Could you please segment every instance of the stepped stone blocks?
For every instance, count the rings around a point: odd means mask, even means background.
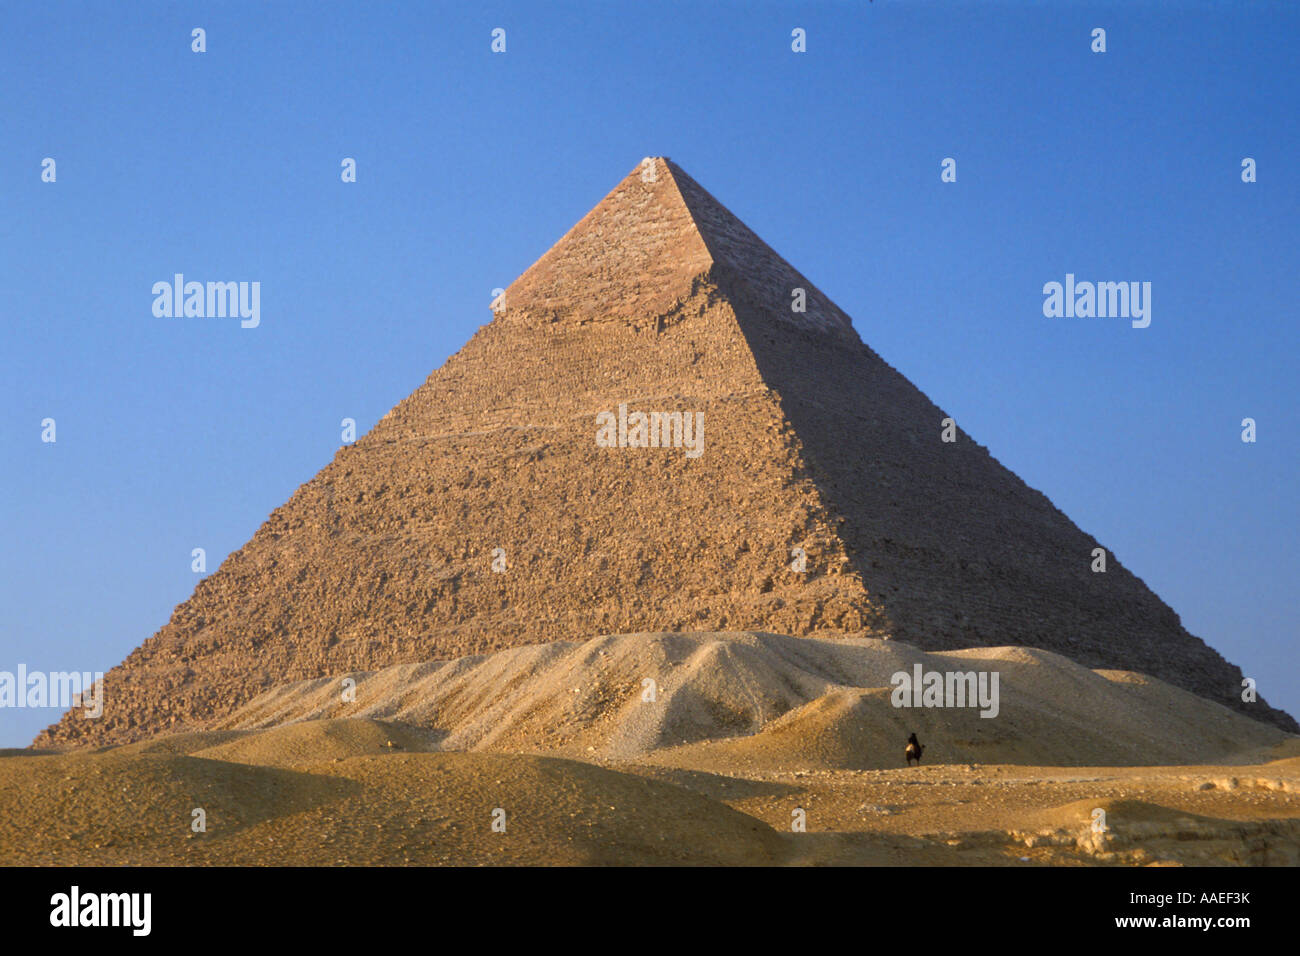
[[[71,712],[37,739],[39,745],[96,745],[136,740],[177,726],[219,720],[272,685],[603,633],[754,630],[801,636],[861,635],[902,640],[927,650],[1019,644],[1054,650],[1088,666],[1142,671],[1295,733],[1295,720],[1262,702],[1240,702],[1241,672],[1181,627],[1177,615],[1111,555],[1105,575],[1089,570],[1094,540],[963,433],[955,444],[939,441],[943,412],[860,340],[847,316],[673,163],[655,158],[651,183],[640,166],[506,291],[502,309],[420,387],[302,487],[176,609],[169,622],[106,676],[105,714],[93,721]],[[596,443],[596,415],[638,410],[702,413],[704,453],[692,459],[680,448],[610,448]],[[805,289],[806,312],[791,311],[792,289]],[[795,571],[795,548],[807,555],[805,570]],[[508,570],[492,570],[501,548]]]

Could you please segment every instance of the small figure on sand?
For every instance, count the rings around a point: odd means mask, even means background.
[[[919,743],[915,733],[911,733],[905,751],[905,758],[909,767],[914,758],[919,766],[924,746]]]

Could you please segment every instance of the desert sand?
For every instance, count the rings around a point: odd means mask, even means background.
[[[95,751],[0,751],[0,864],[624,865],[1179,865],[1300,864],[1300,739],[1159,681],[1133,672],[1091,671],[1048,651],[1010,647],[936,653],[873,638],[833,641],[749,633],[650,634],[508,649],[494,654],[297,683],[270,690],[216,725]],[[890,675],[920,663],[924,669],[1000,672],[1000,716],[984,720],[974,708],[895,708],[890,701]],[[911,731],[927,746],[922,766],[904,766],[902,746]],[[193,832],[194,809],[205,811],[206,832]],[[355,701],[341,697],[346,677],[355,680]]]

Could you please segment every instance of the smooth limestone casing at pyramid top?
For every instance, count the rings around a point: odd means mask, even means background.
[[[174,611],[170,622],[107,675],[103,717],[94,721],[72,712],[36,739],[39,746],[119,743],[227,714],[260,692],[286,682],[602,633],[689,630],[758,630],[795,635],[862,634],[903,640],[929,650],[1019,643],[1060,652],[1087,666],[1142,671],[1295,733],[1295,720],[1265,703],[1240,701],[1241,671],[1182,628],[1177,615],[1111,555],[1104,575],[1090,571],[1094,540],[962,432],[955,443],[941,442],[942,411],[859,340],[848,317],[671,161],[658,159],[636,169],[507,290],[498,314],[419,388],[302,487]],[[600,448],[595,416],[623,404],[630,410],[703,413],[704,454],[692,459],[681,448]],[[807,290],[806,313],[790,309],[795,287]],[[804,573],[792,570],[794,548],[807,554]],[[507,571],[492,571],[497,548],[503,549]]]

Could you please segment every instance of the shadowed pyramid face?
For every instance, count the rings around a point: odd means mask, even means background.
[[[1241,672],[1181,627],[1176,615],[1111,556],[1104,575],[1090,570],[1095,541],[959,430],[944,442],[943,412],[860,341],[847,316],[670,160],[644,162],[503,294],[492,322],[356,444],[342,449],[180,606],[169,623],[108,675],[103,718],[91,722],[73,712],[40,738],[41,743],[108,743],[137,739],[182,723],[220,718],[268,687],[292,681],[603,633],[643,631],[758,630],[798,635],[860,634],[904,640],[930,650],[1015,643],[1055,650],[1087,666],[1140,670],[1294,731],[1295,721],[1263,703],[1240,703]]]

